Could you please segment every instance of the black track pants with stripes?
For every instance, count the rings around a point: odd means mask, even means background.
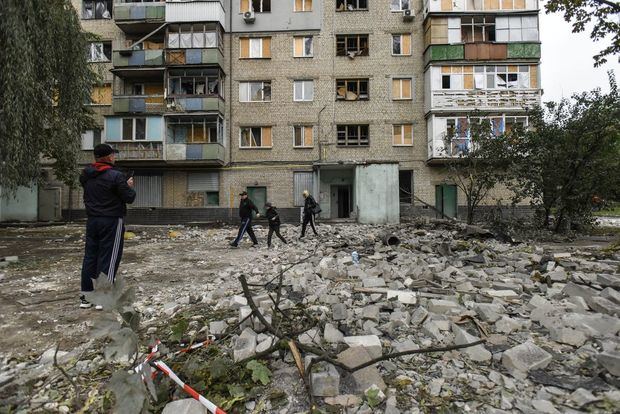
[[[124,225],[123,218],[119,217],[89,217],[87,221],[86,230],[86,237],[85,252],[82,269],[81,278],[81,292],[90,292],[94,290],[92,279],[96,279],[102,273],[106,275],[109,282],[114,283],[123,252],[124,236]]]

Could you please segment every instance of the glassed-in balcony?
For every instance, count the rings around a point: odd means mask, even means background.
[[[192,22],[219,22],[222,27],[226,28],[226,15],[221,1],[217,0],[185,1],[173,1],[167,0],[166,4],[165,21],[169,23]]]
[[[430,13],[457,13],[482,11],[487,12],[499,12],[504,13],[530,11],[538,10],[538,0],[424,0],[423,14],[425,18]]]
[[[461,60],[474,61],[505,60],[510,59],[540,59],[540,43],[470,43],[472,44],[440,45],[432,45],[427,48],[424,53],[424,59],[426,65],[432,62]]]
[[[166,105],[164,95],[123,95],[121,96],[117,95],[113,97],[112,107],[114,113],[161,113],[165,111]]]
[[[225,149],[223,145],[224,137],[223,122],[223,116],[215,115],[197,116],[169,116],[166,123],[167,127],[166,161],[170,163],[177,161],[198,161],[221,165],[225,160]]]
[[[128,68],[151,67],[156,67],[163,66],[164,62],[164,53],[163,49],[154,49],[150,50],[118,50],[113,52],[113,64],[114,68]]]
[[[114,4],[114,19],[118,27],[126,33],[134,34],[137,33],[147,33],[155,29],[165,22],[165,0],[160,0],[142,1],[138,0],[130,1],[125,0]]]

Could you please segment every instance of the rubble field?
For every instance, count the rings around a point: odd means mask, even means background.
[[[373,226],[353,224],[319,224],[320,238],[310,235],[298,241],[299,227],[284,225],[281,232],[290,243],[285,246],[275,237],[273,249],[266,249],[266,227],[254,226],[261,246],[252,249],[247,236],[237,250],[227,246],[238,230],[232,227],[128,226],[120,273],[124,283],[135,291],[134,308],[139,312],[139,354],[123,359],[104,356],[105,339],[92,337],[104,312],[78,308],[80,271],[83,249],[83,225],[0,229],[0,412],[113,412],[115,399],[107,384],[115,371],[127,371],[143,360],[156,339],[172,352],[209,337],[214,343],[163,360],[189,385],[230,412],[265,413],[327,412],[332,413],[545,413],[620,412],[620,253],[618,239],[579,240],[574,243],[502,242],[480,227],[429,220],[397,226]],[[149,397],[148,411],[170,413],[207,413],[206,409],[166,379],[156,378],[156,398]],[[115,412],[135,412],[126,407]],[[352,369],[372,360],[367,367]]]

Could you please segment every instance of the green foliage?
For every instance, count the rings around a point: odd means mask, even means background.
[[[80,145],[80,134],[92,121],[90,114],[83,104],[89,100],[92,86],[97,80],[86,61],[87,34],[82,32],[79,19],[69,0],[2,0],[0,14],[0,186],[12,193],[19,185],[28,186],[39,178],[41,157],[53,160],[56,177],[67,183],[72,183],[75,178],[75,168]]]
[[[267,385],[270,381],[271,371],[262,363],[256,360],[252,360],[246,364],[246,368],[252,372],[252,380],[257,383],[259,382],[263,385]]]
[[[187,330],[189,326],[189,322],[184,318],[180,318],[177,323],[173,325],[171,329],[172,331],[170,338],[175,341],[180,341]]]
[[[576,33],[585,31],[587,27],[592,27],[590,37],[594,41],[604,40],[607,36],[611,37],[611,44],[594,56],[594,66],[599,66],[607,62],[607,58],[620,53],[620,3],[614,0],[548,0],[545,5],[546,13],[557,12],[563,13],[565,21],[572,22],[573,30]]]
[[[373,388],[375,389],[371,389],[366,392],[366,397],[368,405],[372,408],[376,407],[381,404],[382,400],[379,396],[380,391],[381,392],[379,388]]]
[[[509,148],[510,152],[511,187],[515,193],[515,201],[529,199],[539,212],[542,226],[548,227],[552,212],[555,217],[554,231],[560,231],[592,222],[592,202],[594,197],[609,200],[616,200],[620,198],[620,116],[620,96],[614,79],[610,74],[611,90],[607,95],[598,90],[574,95],[571,100],[564,100],[558,103],[548,103],[545,108],[538,108],[530,116],[531,130],[514,137]]]

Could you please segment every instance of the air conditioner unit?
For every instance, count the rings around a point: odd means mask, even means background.
[[[255,15],[254,11],[246,11],[243,15],[243,16],[245,23],[253,23],[255,20]]]
[[[404,10],[403,11],[403,21],[413,21],[414,17],[414,12],[410,9],[406,9]]]

